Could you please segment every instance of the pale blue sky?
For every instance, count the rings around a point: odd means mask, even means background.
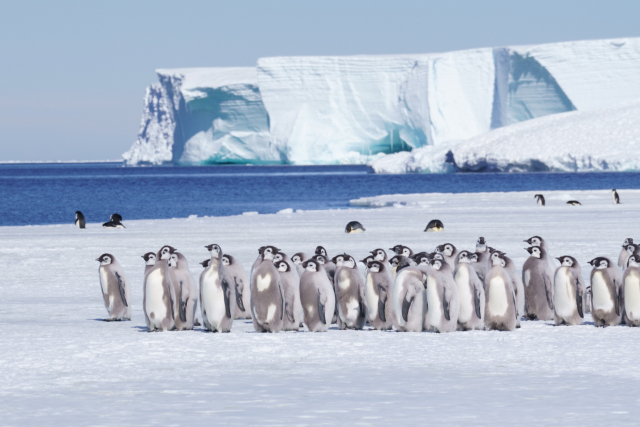
[[[619,1],[558,0],[548,1],[375,1],[135,1],[3,1],[0,5],[0,161],[116,159],[132,145],[138,131],[145,87],[156,80],[154,69],[161,68],[208,66],[250,66],[263,56],[421,53],[481,47],[542,43],[586,39],[640,36],[640,2],[635,0]]]

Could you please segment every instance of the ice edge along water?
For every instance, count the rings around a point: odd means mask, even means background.
[[[128,164],[151,163],[205,164],[209,163],[296,164],[364,163],[388,154],[424,147],[424,152],[419,153],[423,166],[412,171],[483,170],[482,159],[474,163],[441,161],[460,140],[470,140],[468,152],[473,151],[473,138],[492,130],[534,118],[575,110],[590,111],[640,99],[640,38],[567,42],[530,46],[478,49],[444,53],[408,55],[334,57],[279,57],[258,59],[257,67],[173,69],[156,71],[160,81],[147,89],[141,128],[137,140],[124,157]],[[539,164],[538,147],[547,153],[558,144],[557,139],[551,146],[545,141],[533,146],[517,146],[519,157],[511,170],[536,170]],[[401,164],[391,169],[372,162],[373,170],[402,172],[412,169]],[[582,158],[573,162],[576,170],[589,170],[589,161]],[[542,170],[568,161],[560,154],[550,167],[543,161]],[[486,152],[481,150],[471,154],[480,159]],[[625,167],[614,162],[607,170]],[[404,153],[394,160],[408,159]],[[487,170],[495,167],[490,158]],[[527,166],[526,155],[534,167]],[[587,156],[600,154],[591,150]]]

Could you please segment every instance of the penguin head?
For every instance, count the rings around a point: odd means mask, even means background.
[[[368,256],[361,260],[359,261],[369,268],[368,267],[369,263],[373,261],[374,260],[373,256],[369,255]]]
[[[100,265],[108,265],[112,263],[114,259],[113,255],[106,253],[104,254],[103,254],[98,258],[95,260],[100,262]]]
[[[381,262],[374,260],[369,263],[368,266],[370,272],[376,273],[384,271],[384,266]]]
[[[210,253],[213,259],[214,258],[220,258],[222,254],[222,251],[220,246],[214,243],[215,244],[206,245],[205,247]]]
[[[383,261],[383,262],[387,260],[387,256],[385,251],[381,248],[379,248],[372,251],[371,252],[371,253],[376,261]]]
[[[596,269],[607,269],[609,266],[609,261],[607,258],[603,257],[597,257],[588,262],[591,265]]]
[[[477,240],[476,244],[479,245],[486,245],[486,242],[484,237],[479,237]]]
[[[622,247],[626,247],[627,245],[635,243],[633,242],[633,238],[627,238],[626,240],[625,238],[624,245],[623,243]]]
[[[389,261],[392,266],[397,267],[401,260],[403,256],[401,255],[396,255],[391,258],[390,259]]]
[[[458,263],[470,263],[470,254],[468,251],[464,250],[460,252],[458,256]]]
[[[261,246],[258,250],[259,255],[263,255],[262,254],[265,248],[265,246]]]
[[[535,236],[523,241],[530,245],[535,246],[541,246],[541,244],[543,240],[540,236]]]
[[[307,271],[314,272],[318,271],[319,269],[318,263],[313,259],[309,259],[309,260],[303,262],[302,264],[303,268]]]
[[[634,253],[637,247],[638,246],[632,243],[626,246],[626,250],[630,255]]]
[[[470,263],[477,263],[478,261],[478,254],[476,253],[469,253],[468,258]]]
[[[400,255],[407,257],[409,257],[413,255],[413,251],[408,247],[407,246],[403,246]]]
[[[432,258],[432,255],[425,252],[420,252],[420,253],[413,255],[412,260],[418,265],[430,265],[430,262]]]
[[[164,245],[158,252],[158,258],[162,260],[167,260],[171,257],[169,256],[178,250],[168,245]]]
[[[290,271],[290,268],[288,263],[283,260],[282,260],[274,262],[274,264],[279,272],[285,272]]]
[[[177,267],[178,263],[178,256],[176,253],[172,253],[169,258],[168,262],[168,266],[171,267]]]
[[[316,255],[321,255],[325,257],[328,257],[326,249],[322,246],[317,246],[315,252]]]
[[[297,253],[293,255],[291,259],[293,263],[297,265],[301,264],[304,260],[304,255],[301,253]]]
[[[262,253],[262,259],[265,260],[273,260],[274,256],[279,252],[279,249],[273,246],[268,245],[270,246],[265,246]]]
[[[222,261],[223,265],[227,266],[233,264],[233,257],[229,255],[226,254],[222,256]]]
[[[273,260],[274,264],[280,261],[284,260],[284,258],[285,254],[281,252],[276,252],[278,253],[274,254]]]
[[[574,257],[568,256],[562,256],[557,258],[556,258],[561,264],[561,266],[568,267],[573,267],[577,262]]]
[[[629,266],[633,267],[637,267],[640,266],[640,255],[631,255],[629,258]]]
[[[395,245],[395,246],[389,249],[390,250],[397,254],[401,254],[404,247],[403,245]]]
[[[444,261],[439,259],[433,259],[431,262],[431,267],[438,271],[442,269],[444,265]]]
[[[327,260],[325,256],[317,254],[312,257],[313,261],[314,260],[319,264],[323,265],[326,264]]]
[[[347,254],[344,254],[343,256],[344,258],[343,263],[343,267],[350,268],[352,269],[356,267],[356,263],[355,259],[351,256]]]
[[[497,265],[504,267],[506,265],[506,261],[504,259],[504,255],[503,253],[498,251],[494,251],[491,255],[491,259],[492,265],[496,266]]]
[[[123,219],[121,215],[117,213],[115,213],[110,216],[110,221],[113,222],[118,223],[122,221]]]
[[[209,259],[208,259],[204,260],[204,261],[200,263],[205,269],[208,268],[209,265],[211,260]]]
[[[141,257],[145,260],[145,265],[154,265],[156,261],[156,254],[152,252],[148,252]]]
[[[542,256],[542,250],[540,247],[536,246],[531,246],[527,248],[524,249],[526,250],[534,257],[540,259]]]
[[[346,253],[345,255],[344,253],[342,254],[341,254],[334,256],[331,260],[337,267],[342,266],[344,262]]]

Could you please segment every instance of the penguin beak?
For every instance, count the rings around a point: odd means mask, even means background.
[[[97,259],[94,260],[100,262],[101,262],[101,258],[97,258]]]

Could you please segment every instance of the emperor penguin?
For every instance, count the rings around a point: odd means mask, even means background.
[[[554,305],[554,271],[550,269],[545,250],[541,247],[536,246],[532,246],[526,249],[530,255],[523,265],[522,276],[525,292],[525,309],[524,316],[530,320],[552,320],[555,318]]]
[[[579,201],[575,200],[569,200],[571,201],[567,201],[566,204],[573,206],[581,206],[581,203]]]
[[[283,325],[282,329],[285,331],[298,331],[300,328],[304,319],[304,313],[301,302],[300,295],[300,278],[292,262],[287,260],[282,259],[273,263],[278,271],[283,289],[284,299],[284,308]]]
[[[358,262],[360,262],[364,264],[365,268],[365,277],[367,276],[368,272],[368,267],[370,263],[374,261],[374,259],[372,255],[368,255],[363,259]]]
[[[424,231],[425,232],[440,232],[444,231],[444,227],[443,222],[437,219],[434,219],[429,222],[426,227]]]
[[[625,317],[625,322],[627,325],[636,327],[640,326],[640,255],[635,254],[630,256],[628,262],[629,266],[624,272],[623,277]]]
[[[156,254],[153,252],[148,252],[142,256],[145,262],[145,274],[155,265],[156,261]]]
[[[145,316],[145,321],[148,328],[149,332],[173,330],[175,326],[174,307],[175,296],[174,287],[171,281],[168,263],[168,256],[165,260],[158,256],[158,259],[153,267],[146,272],[144,282],[143,291],[144,295],[143,300],[143,308]]]
[[[164,245],[166,246],[161,247],[156,256],[158,261],[159,260],[168,260],[173,253],[178,251],[177,249],[172,247],[168,245]]]
[[[537,201],[537,204],[540,206],[545,206],[545,199],[543,195],[541,194],[535,194],[534,197]]]
[[[305,270],[302,266],[302,263],[308,259],[310,258],[303,252],[298,252],[291,257],[291,260],[294,264],[298,272],[299,276],[301,276]]]
[[[457,327],[460,308],[460,300],[456,284],[453,278],[453,273],[450,266],[446,261],[438,259],[432,259],[430,267],[425,267],[427,277],[426,284],[427,310],[426,316],[428,320],[429,329],[439,333],[456,331]]]
[[[379,248],[372,251],[371,252],[372,256],[373,256],[375,261],[378,261],[384,264],[387,269],[390,270],[390,264],[386,253],[383,248]]]
[[[327,274],[331,283],[333,283],[336,267],[327,253],[326,249],[322,246],[317,246],[315,253],[316,260],[320,255],[325,258],[319,262],[323,262],[323,267]]]
[[[465,250],[459,252],[457,265],[454,272],[454,280],[457,287],[460,303],[460,309],[458,319],[458,329],[463,330],[480,330],[484,329],[484,312],[486,300],[484,286],[472,265],[476,265],[472,258],[477,254],[472,254]]]
[[[391,295],[393,283],[390,272],[387,268],[387,264],[373,259],[368,265],[368,271],[365,283],[365,304],[367,311],[367,319],[371,327],[380,330],[390,330],[393,326],[393,305],[391,299]]]
[[[347,225],[345,229],[345,233],[362,233],[366,230],[360,222],[356,221],[352,221],[347,224]]]
[[[458,251],[454,245],[450,243],[445,243],[436,247],[436,253],[440,253],[443,255],[444,259],[450,267],[451,272],[455,267],[455,262],[458,252]]]
[[[485,311],[485,325],[487,329],[492,330],[511,331],[515,330],[517,317],[516,298],[512,279],[504,268],[506,264],[504,257],[500,252],[494,252],[491,258],[492,266],[488,273],[485,281],[486,285],[485,294],[486,298]]]
[[[323,266],[314,259],[309,259],[302,264],[305,270],[300,279],[300,296],[302,305],[304,312],[304,322],[310,332],[325,332],[330,328],[332,314],[335,310],[335,296],[333,288],[324,270]]]
[[[208,331],[217,332],[230,332],[235,315],[236,305],[236,291],[233,282],[226,269],[222,260],[223,252],[220,246],[214,243],[204,247],[210,252],[211,258],[209,265],[205,271],[201,276],[200,287],[200,298],[201,314],[204,326]]]
[[[633,238],[626,238],[622,246],[622,249],[619,255],[618,262],[618,267],[624,270],[627,263],[627,260],[629,256],[629,252],[627,250],[627,246],[631,244],[633,244]]]
[[[255,269],[263,262],[265,258],[273,261],[274,256],[281,250],[273,246],[269,245],[267,246],[263,246],[258,249],[259,254],[257,258],[252,266],[250,273],[250,279],[252,282],[253,278]]]
[[[394,310],[393,323],[396,330],[400,332],[419,332],[423,331],[427,305],[425,285],[427,278],[426,274],[422,269],[415,267],[407,266],[398,272],[393,286],[392,301]]]
[[[246,272],[240,262],[234,257],[228,254],[223,254],[222,258],[222,262],[231,280],[236,292],[236,306],[235,319],[251,319],[250,306],[250,284]]]
[[[628,267],[629,263],[630,256],[635,255],[640,255],[640,245],[632,243],[631,243],[626,246],[627,256],[626,260],[622,268],[621,267],[621,271],[623,271]]]
[[[119,321],[123,320],[127,321],[131,319],[131,308],[130,303],[131,299],[130,292],[130,285],[122,268],[112,254],[105,253],[95,260],[100,262],[99,271],[99,276],[104,303],[109,315],[109,319],[105,319],[105,321]]]
[[[542,237],[538,236],[534,236],[524,241],[531,246],[537,246],[543,249],[547,256],[547,261],[551,270],[555,272],[556,266],[552,257],[549,251],[547,243]]]
[[[412,249],[406,246],[402,245],[397,245],[392,248],[389,249],[395,253],[395,254],[403,256],[408,258],[413,257],[414,253]]]
[[[122,216],[116,213],[115,213],[113,214],[112,214],[109,221],[103,224],[104,229],[105,228],[115,228],[119,229],[121,228],[125,228],[125,227],[122,223]]]
[[[616,204],[620,204],[620,199],[618,194],[616,190],[617,189],[612,189],[612,195],[613,203]]]
[[[175,324],[175,329],[180,330],[193,330],[195,323],[198,298],[198,290],[189,269],[187,260],[180,252],[174,252],[170,257],[168,264],[171,281],[174,286],[175,298],[174,302]]]
[[[490,254],[484,237],[479,237],[476,243],[476,247],[477,261],[473,266],[479,278],[483,283],[484,287],[484,282],[486,275],[491,267]]]
[[[504,262],[504,269],[512,280],[512,286],[515,292],[516,304],[516,328],[520,328],[521,324],[521,318],[525,312],[525,291],[521,276],[518,273],[514,262],[501,251],[494,251],[499,254]]]
[[[596,257],[588,263],[593,266],[591,274],[591,313],[594,321],[594,325],[598,327],[614,326],[621,324],[624,307],[624,295],[622,287],[623,283],[620,274],[619,270],[607,257]]]
[[[412,259],[414,262],[416,266],[429,266],[431,265],[431,261],[433,257],[432,254],[431,254],[424,252],[420,252],[418,253],[413,255]],[[442,259],[444,259],[443,256]]]
[[[275,252],[266,246],[262,254],[263,260],[254,271],[251,280],[251,301],[250,303],[254,328],[258,332],[279,332],[282,330],[284,318],[284,291],[280,276],[273,262]]]
[[[390,259],[390,264],[392,268],[393,279],[395,280],[398,272],[407,267],[417,265],[417,263],[410,258],[406,257],[402,255],[396,255]]]
[[[555,325],[577,325],[583,323],[586,304],[586,297],[585,286],[582,278],[580,265],[574,257],[567,255],[557,258],[562,265],[555,271],[553,298]]]
[[[364,290],[364,279],[357,267],[355,259],[351,256],[347,254],[342,254],[342,261],[336,271],[334,284],[336,299],[336,305],[338,308],[339,325],[340,329],[352,329],[361,330],[364,326],[366,322],[366,312]]]
[[[75,214],[75,224],[78,229],[85,229],[86,223],[85,218],[81,211],[76,211]]]

